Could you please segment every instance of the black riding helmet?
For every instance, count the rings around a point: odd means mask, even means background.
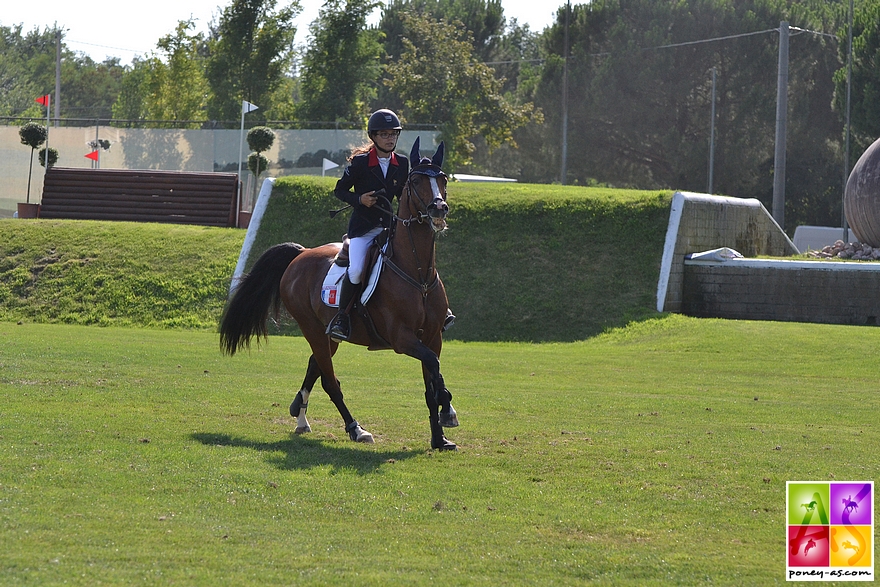
[[[372,135],[373,132],[383,130],[403,130],[398,116],[394,112],[388,109],[380,109],[371,114],[367,126],[368,135]]]

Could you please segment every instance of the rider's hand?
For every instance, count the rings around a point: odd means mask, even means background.
[[[359,202],[366,207],[372,207],[376,202],[378,198],[374,195],[376,191],[372,191],[362,194],[359,199]]]

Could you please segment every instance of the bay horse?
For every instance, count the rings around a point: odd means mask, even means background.
[[[449,209],[446,192],[447,176],[442,170],[443,143],[431,158],[420,158],[418,137],[411,151],[412,168],[400,196],[397,213],[393,213],[387,199],[387,212],[392,218],[387,252],[383,253],[385,266],[374,292],[366,305],[351,313],[352,328],[349,342],[367,347],[371,350],[388,349],[417,359],[421,362],[433,449],[456,450],[456,444],[445,438],[443,429],[458,426],[458,419],[440,369],[442,330],[448,307],[447,295],[436,268],[435,236],[446,229]],[[221,318],[220,347],[228,356],[249,346],[255,336],[258,343],[268,337],[267,321],[272,310],[277,317],[281,302],[299,326],[311,349],[304,380],[290,407],[290,415],[297,419],[296,433],[311,432],[306,415],[310,392],[318,379],[341,415],[350,438],[358,442],[373,443],[374,439],[352,416],[345,404],[332,359],[339,345],[326,334],[326,327],[337,312],[322,301],[322,282],[341,249],[341,243],[331,243],[308,249],[296,243],[283,243],[270,248],[261,255],[248,274],[241,279]]]

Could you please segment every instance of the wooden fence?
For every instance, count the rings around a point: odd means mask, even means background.
[[[236,226],[236,199],[237,175],[233,173],[206,173],[148,170],[50,168],[45,179],[40,217],[52,219],[84,219],[170,223],[228,227]]]

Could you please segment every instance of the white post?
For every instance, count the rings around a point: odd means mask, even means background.
[[[243,102],[241,114],[240,147],[238,161],[237,184],[237,190],[235,218],[235,226],[239,228],[239,215],[241,203],[241,188],[242,182],[241,178],[244,134],[244,124],[245,106],[246,102]]]
[[[716,67],[712,67],[712,71],[711,114],[710,131],[709,162],[708,185],[707,193],[712,195],[714,187],[714,164],[715,142],[715,119],[716,97]]]
[[[61,37],[61,31],[56,27],[55,33],[56,45],[56,64],[55,87],[55,94],[56,98],[55,103],[55,126],[59,126],[61,98],[61,51],[60,47]]]
[[[242,103],[241,119],[240,136],[240,146],[238,162],[237,187],[236,207],[235,216],[235,226],[239,228],[239,222],[238,217],[241,204],[241,198],[242,182],[241,178],[244,136],[244,121],[245,113],[259,109],[256,105],[252,104],[247,101],[243,100]]]
[[[786,170],[786,136],[788,99],[787,95],[789,71],[789,22],[782,21],[779,28],[780,37],[779,42],[778,71],[776,122],[773,195],[772,204],[772,216],[779,226],[784,229],[785,176]]]
[[[47,110],[46,144],[45,148],[44,167],[44,188],[45,190],[46,174],[48,173],[49,163],[49,138],[50,116],[51,94],[47,94],[48,98],[46,106]]]

